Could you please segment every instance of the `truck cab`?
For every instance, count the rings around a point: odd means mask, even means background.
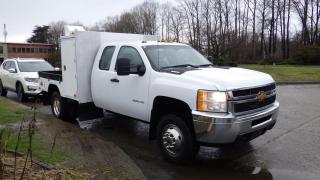
[[[157,139],[160,150],[165,159],[175,162],[190,162],[198,152],[200,145],[211,146],[230,144],[240,141],[249,141],[263,134],[268,130],[272,129],[278,118],[279,104],[276,100],[276,87],[273,78],[267,74],[247,69],[215,66],[197,51],[188,45],[179,43],[165,43],[156,41],[151,37],[123,34],[98,34],[100,38],[105,36],[108,42],[101,41],[92,47],[96,38],[88,38],[97,34],[88,34],[77,33],[72,41],[66,40],[66,45],[62,40],[62,78],[55,78],[59,81],[48,80],[48,76],[40,75],[43,89],[51,98],[51,103],[54,115],[58,117],[67,113],[74,112],[79,121],[85,111],[97,116],[103,117],[103,110],[120,114],[148,123],[150,128],[149,133],[150,139]],[[76,111],[70,111],[69,107],[76,107]],[[111,37],[118,40],[110,40]]]

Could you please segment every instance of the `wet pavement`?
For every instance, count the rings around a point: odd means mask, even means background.
[[[298,85],[296,86],[278,86],[278,100],[281,106],[277,124],[273,129],[262,136],[246,144],[229,147],[217,148],[201,147],[200,152],[196,160],[192,165],[184,166],[168,163],[161,158],[160,154],[155,141],[148,141],[148,125],[131,119],[107,113],[104,120],[84,123],[80,125],[93,133],[97,134],[107,141],[111,141],[122,149],[125,153],[129,155],[148,179],[265,179],[269,180],[288,179],[298,180],[303,179],[320,179],[320,85]],[[50,106],[39,106],[39,110],[44,113],[51,114]],[[16,95],[12,93],[8,93],[8,98],[16,101]],[[33,99],[25,105],[33,105]]]

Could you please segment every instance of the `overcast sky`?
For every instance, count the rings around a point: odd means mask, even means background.
[[[46,25],[53,21],[63,20],[69,22],[74,22],[78,21],[83,23],[85,25],[94,25],[95,23],[104,19],[108,16],[117,15],[126,10],[130,9],[136,5],[143,2],[145,0],[0,0],[0,42],[4,41],[3,32],[3,24],[6,24],[8,33],[7,42],[23,42],[30,37],[33,29],[35,25]]]

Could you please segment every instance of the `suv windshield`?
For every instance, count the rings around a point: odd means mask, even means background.
[[[197,67],[205,65],[211,64],[206,58],[197,51],[192,48],[188,46],[178,45],[148,45],[143,47],[144,50],[153,67],[157,69],[155,70],[160,70],[165,68],[176,67],[187,67],[185,66]]]
[[[55,69],[47,62],[45,61],[29,61],[27,62],[18,62],[18,64],[20,72],[32,72],[47,71],[51,71]]]

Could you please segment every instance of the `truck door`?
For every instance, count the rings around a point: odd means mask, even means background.
[[[136,74],[132,74],[125,76],[118,76],[117,74],[111,79],[119,82],[113,82],[114,91],[117,98],[116,102],[117,104],[117,111],[123,112],[125,115],[139,119],[144,120],[148,119],[147,107],[148,91],[150,76],[150,69],[148,69],[144,75],[140,76]],[[131,70],[136,71],[138,66],[144,66],[146,67],[144,62],[137,48],[130,46],[122,46],[119,51],[117,59],[125,58],[130,60],[130,64]]]
[[[111,62],[115,61],[116,59],[116,55],[115,57],[114,53],[116,49],[116,46],[106,46],[102,51],[101,53],[99,50],[93,67],[91,79],[91,87],[92,97],[94,101],[94,104],[99,107],[110,111],[115,111],[114,100],[115,96],[111,86],[112,86],[116,85],[109,80],[116,75],[115,74],[117,73],[110,69]]]
[[[92,74],[92,91],[94,100],[96,105],[108,110],[121,114],[143,120],[148,120],[147,106],[148,92],[148,88],[150,77],[150,69],[146,68],[146,72],[142,77],[136,74],[132,74],[125,76],[118,76],[115,68],[116,60],[120,58],[125,58],[129,59],[132,65],[145,65],[144,61],[143,61],[137,48],[130,46],[121,46],[118,55],[113,55],[111,63],[105,63],[110,67],[108,70],[102,71],[104,67],[103,58],[111,55],[108,55],[104,56],[105,52],[107,55],[108,47],[105,48],[101,56],[101,59],[99,65],[100,66],[98,71]],[[97,97],[100,92],[101,96]],[[109,48],[110,53],[111,54],[111,48]]]

